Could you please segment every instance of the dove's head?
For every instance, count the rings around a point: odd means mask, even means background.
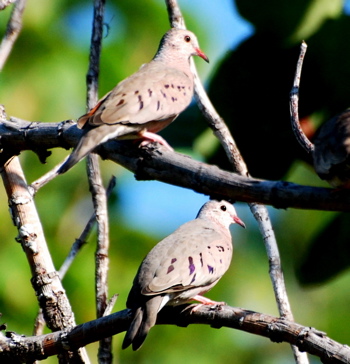
[[[195,55],[200,57],[206,61],[206,62],[210,62],[208,58],[205,54],[199,47],[197,38],[194,33],[188,30],[176,28],[171,28],[163,37],[160,43],[160,45],[155,58],[160,57],[168,58],[169,57],[181,59],[189,59],[190,57]]]
[[[230,203],[224,200],[219,201],[215,200],[211,200],[204,204],[198,213],[197,218],[209,219],[215,222],[228,228],[231,224],[236,223],[245,228],[244,222],[238,217],[234,206]]]

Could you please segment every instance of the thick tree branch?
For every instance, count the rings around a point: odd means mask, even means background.
[[[58,274],[61,280],[63,279],[78,253],[87,242],[87,238],[96,222],[96,216],[95,211],[88,221],[80,236],[75,241],[72,245],[71,249],[68,255],[58,271]],[[42,310],[40,309],[35,321],[33,334],[37,336],[42,334],[45,326],[45,322],[43,316]],[[106,195],[108,200],[110,195],[116,184],[116,177],[113,176],[110,180],[108,186]],[[113,302],[111,305],[109,301],[108,305],[113,307]]]
[[[64,328],[72,328],[75,324],[74,316],[70,304],[60,280],[59,276],[54,267],[46,242],[39,217],[37,213],[33,198],[30,192],[20,163],[18,158],[15,156],[1,163],[1,175],[6,192],[8,197],[9,205],[14,224],[17,228],[19,234],[17,239],[26,255],[32,274],[31,282],[47,325],[53,332]],[[22,17],[26,2],[26,0],[17,0],[12,12],[5,36],[0,45],[0,69],[1,71],[22,28]],[[72,352],[66,351],[58,356],[60,363],[89,363],[85,359],[85,348]],[[0,113],[0,119],[6,118],[6,114],[3,106],[1,104]]]
[[[71,308],[58,274],[55,269],[48,249],[40,221],[38,217],[33,199],[28,189],[19,161],[18,157],[13,157],[4,166],[1,174],[8,198],[12,216],[15,225],[18,229],[19,235],[17,239],[21,244],[26,256],[31,269],[32,275],[31,281],[48,326],[53,332],[64,328],[71,328],[75,326],[74,315]],[[84,363],[81,352],[72,353],[65,352],[67,356],[60,357],[60,362],[65,363]]]
[[[245,202],[255,202],[273,206],[277,208],[293,208],[315,210],[340,211],[350,211],[350,191],[325,188],[304,186],[293,183],[281,181],[267,181],[245,177],[219,169],[218,167],[199,162],[179,153],[170,152],[159,146],[153,149],[151,147],[140,149],[131,142],[123,142],[111,141],[102,145],[95,150],[102,158],[111,160],[123,166],[136,174],[136,178],[141,179],[157,180],[193,190],[208,195],[217,195],[229,200]],[[20,150],[32,150],[41,153],[51,148],[73,146],[78,142],[81,132],[71,121],[59,123],[33,123],[16,119],[12,122],[0,120],[0,140],[2,151],[0,158],[7,159],[11,155],[20,153]]]
[[[268,338],[272,341],[278,343],[285,342],[296,346],[301,350],[320,357],[323,363],[348,363],[350,358],[350,348],[334,341],[327,337],[325,333],[287,320],[239,308],[224,306],[215,309],[203,306],[194,312],[190,310],[191,304],[174,307],[166,307],[161,310],[157,319],[157,324],[170,324],[185,327],[191,324],[205,324],[215,328],[226,327],[243,331]],[[43,359],[68,349],[73,350],[106,337],[120,333],[126,330],[131,322],[130,310],[124,310],[105,317],[79,325],[71,330],[63,331],[41,336],[27,337],[21,336],[14,333],[8,333],[6,337],[0,335],[0,361],[8,359],[13,352],[20,353],[26,360]]]

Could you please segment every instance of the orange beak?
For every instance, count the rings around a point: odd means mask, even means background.
[[[205,53],[198,48],[196,48],[196,55],[200,57],[206,61],[208,64],[209,62],[209,58],[207,57]]]
[[[244,228],[246,228],[246,226],[244,222],[237,216],[236,216],[234,217],[233,218],[234,222],[238,224]]]

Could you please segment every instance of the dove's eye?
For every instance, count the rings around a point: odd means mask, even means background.
[[[226,211],[227,209],[225,205],[223,205],[220,207],[222,211]]]
[[[190,42],[191,41],[191,37],[187,35],[184,37],[184,39],[186,42]]]

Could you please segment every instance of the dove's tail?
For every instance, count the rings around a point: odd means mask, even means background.
[[[154,296],[146,302],[143,306],[138,308],[135,312],[134,318],[126,334],[122,345],[122,349],[125,349],[132,344],[132,347],[134,351],[139,349],[142,345],[146,338],[151,328],[155,325],[159,308],[163,298],[162,296]]]
[[[88,130],[83,134],[78,144],[68,158],[60,168],[57,172],[57,174],[62,174],[70,169],[77,163],[93,150],[95,147],[109,139],[109,132],[111,131],[109,126],[101,125],[102,126],[95,127]]]

